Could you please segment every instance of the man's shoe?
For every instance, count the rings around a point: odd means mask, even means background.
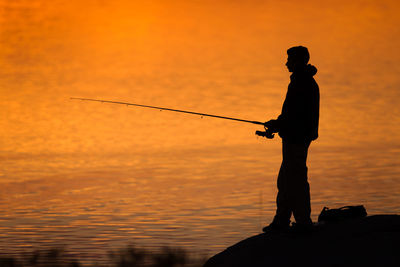
[[[266,233],[281,233],[288,232],[290,228],[289,225],[276,223],[272,222],[270,225],[266,226],[261,230]]]

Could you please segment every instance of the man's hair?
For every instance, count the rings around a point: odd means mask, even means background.
[[[305,64],[307,64],[309,60],[310,56],[307,48],[302,46],[296,46],[288,49],[287,52],[288,56],[294,59],[295,61],[302,62]]]

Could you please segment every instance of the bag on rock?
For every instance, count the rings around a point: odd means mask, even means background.
[[[330,209],[326,207],[325,206],[318,217],[318,222],[335,222],[340,221],[345,219],[366,217],[367,213],[365,208],[362,204],[357,206],[346,206],[336,209]]]

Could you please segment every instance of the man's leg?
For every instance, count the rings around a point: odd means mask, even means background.
[[[289,202],[290,207],[292,211],[297,224],[308,225],[312,223],[310,215],[311,215],[310,191],[307,174],[308,170],[306,164],[308,150],[310,143],[303,144],[286,144],[287,160],[287,187]]]
[[[280,169],[277,181],[278,192],[276,200],[277,207],[275,216],[273,222],[284,226],[289,226],[290,222],[291,213],[292,213],[290,206],[290,200],[288,195],[287,178],[287,174],[288,172],[283,159]]]
[[[277,207],[275,216],[271,224],[263,228],[263,232],[285,232],[289,230],[290,222],[291,212],[289,204],[289,199],[287,193],[287,186],[286,175],[287,171],[285,169],[283,162],[282,162],[278,176],[277,182],[278,192],[276,200]]]
[[[277,207],[275,216],[272,223],[268,226],[263,228],[263,232],[276,231],[285,231],[289,229],[290,222],[291,212],[287,187],[287,167],[285,163],[285,156],[286,154],[284,150],[284,145],[282,145],[282,162],[278,176],[277,182],[278,192],[276,202]]]

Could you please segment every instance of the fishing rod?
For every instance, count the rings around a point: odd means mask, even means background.
[[[256,131],[256,135],[263,136],[269,138],[273,138],[273,134],[268,133],[266,126],[265,128],[265,123],[257,121],[254,121],[235,118],[217,115],[188,111],[168,108],[140,104],[114,101],[97,99],[72,97],[69,99],[74,100],[90,101],[97,102],[115,104],[117,104],[129,106],[134,106],[154,109],[161,110],[183,113],[208,117],[230,120],[248,123],[260,125],[263,125],[266,130],[265,132],[263,131]]]

